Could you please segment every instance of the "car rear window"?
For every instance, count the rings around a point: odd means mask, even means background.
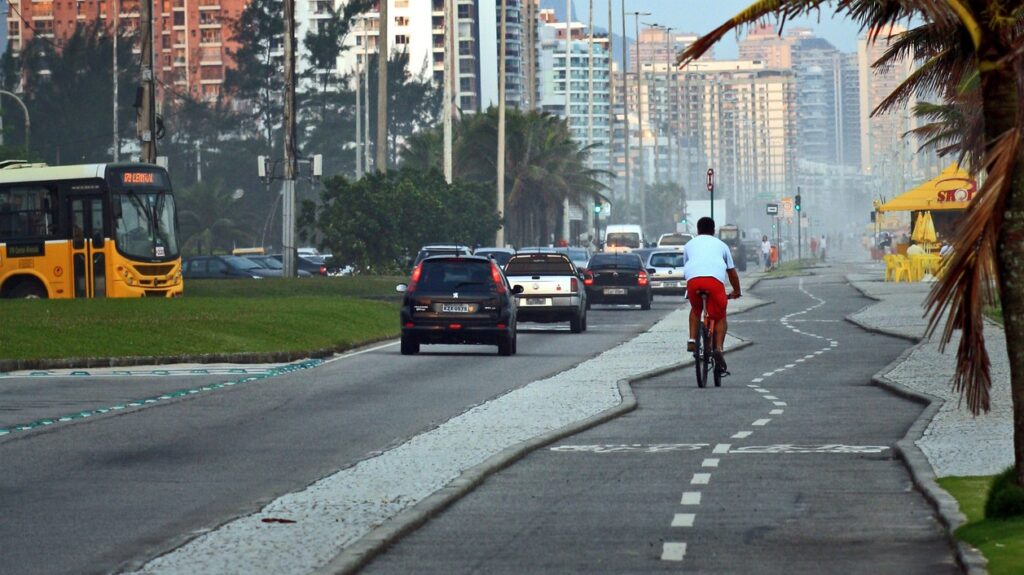
[[[422,262],[422,269],[420,278],[417,284],[417,290],[427,291],[476,293],[489,292],[495,287],[491,274],[491,262],[452,259],[454,260],[430,260]]]
[[[642,263],[638,255],[632,254],[597,254],[591,258],[589,266],[592,269],[598,268],[631,269],[636,269],[642,267]]]
[[[660,245],[681,246],[686,244],[691,238],[691,236],[684,235],[678,234],[667,236],[661,239]]]
[[[684,254],[680,253],[654,253],[650,259],[650,265],[653,267],[683,267]]]
[[[508,263],[505,270],[507,275],[513,276],[518,275],[573,275],[574,271],[571,263],[567,257],[561,254],[532,254],[514,256]]]
[[[638,248],[640,247],[640,238],[638,234],[631,232],[623,232],[621,233],[612,233],[607,235],[605,242],[607,246],[619,247]]]

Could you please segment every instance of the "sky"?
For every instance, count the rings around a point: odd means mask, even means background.
[[[641,19],[641,24],[645,22],[671,26],[681,32],[707,33],[750,5],[753,0],[626,0],[626,11],[639,11],[650,12],[651,16]],[[815,14],[808,18],[787,21],[786,29],[793,27],[808,27],[814,30],[816,36],[825,38],[843,52],[855,52],[859,28],[857,23],[833,16],[833,12],[823,10],[819,19]],[[736,36],[730,33],[715,48],[716,59],[736,58],[737,53]],[[607,28],[608,0],[594,0],[595,28]],[[587,22],[588,0],[573,0],[576,20]],[[620,0],[614,0],[613,17],[616,34],[621,31]],[[543,5],[555,8],[560,15],[564,11],[565,0],[542,0]],[[633,17],[627,15],[627,32],[630,37],[634,36]]]

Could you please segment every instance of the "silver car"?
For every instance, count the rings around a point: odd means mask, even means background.
[[[647,258],[646,265],[650,278],[652,293],[656,295],[677,295],[686,293],[686,283],[684,275],[684,253],[673,249],[651,251]]]

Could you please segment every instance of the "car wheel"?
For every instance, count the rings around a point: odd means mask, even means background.
[[[586,309],[589,310],[591,309],[592,305],[589,299],[588,300],[586,304]]]
[[[403,334],[401,338],[401,355],[414,355],[419,353],[420,349],[420,343],[413,336],[405,335]]]
[[[583,330],[583,314],[580,314],[570,318],[570,331],[573,333],[581,333]]]
[[[653,297],[650,295],[648,295],[645,300],[641,303],[641,309],[644,310],[650,310],[651,308]]]
[[[498,341],[498,354],[501,356],[511,356],[515,350],[515,340],[516,338],[514,333],[510,331],[500,337]]]

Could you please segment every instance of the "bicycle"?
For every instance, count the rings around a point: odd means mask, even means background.
[[[716,322],[709,317],[707,300],[709,293],[705,290],[698,290],[697,293],[700,297],[702,302],[702,313],[698,325],[698,330],[694,355],[697,380],[698,387],[703,388],[707,386],[709,371],[713,374],[714,383],[715,387],[720,387],[723,373],[718,367],[716,358],[716,339],[715,332]],[[731,294],[728,299],[736,299]]]

